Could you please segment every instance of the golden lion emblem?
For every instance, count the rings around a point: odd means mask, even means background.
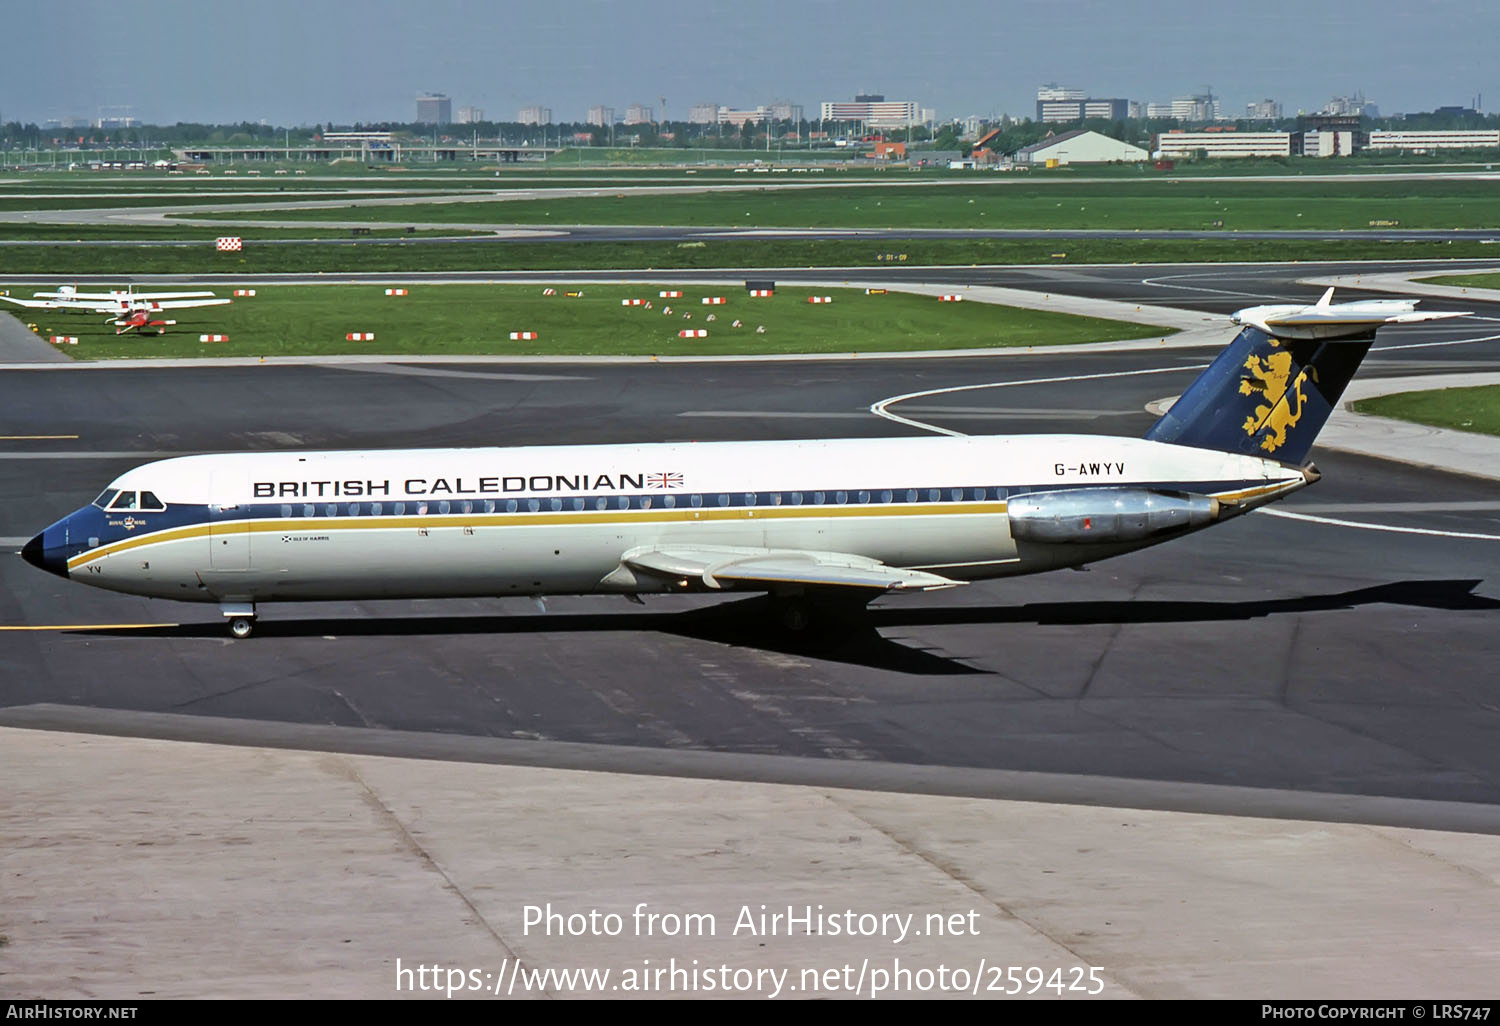
[[[1292,376],[1293,358],[1290,352],[1278,351],[1265,358],[1253,355],[1247,358],[1239,390],[1242,395],[1260,394],[1266,403],[1256,406],[1242,426],[1247,435],[1253,436],[1263,430],[1267,431],[1259,446],[1266,452],[1274,452],[1285,444],[1288,430],[1297,424],[1302,414],[1305,400],[1303,385],[1306,378],[1305,370]]]

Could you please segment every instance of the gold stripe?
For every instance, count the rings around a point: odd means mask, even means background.
[[[0,631],[63,631],[86,630],[139,629],[167,628],[180,626],[174,623],[140,623],[138,624],[79,624],[23,626],[0,625]]]
[[[1004,514],[1007,502],[902,504],[894,507],[875,505],[837,506],[821,505],[712,508],[680,507],[669,509],[481,514],[456,513],[420,516],[354,516],[314,518],[240,520],[191,525],[125,539],[78,554],[67,562],[70,571],[101,557],[123,553],[143,546],[213,536],[215,527],[220,535],[325,532],[339,530],[370,530],[557,525],[614,524],[772,520],[847,517],[878,517],[964,514]]]

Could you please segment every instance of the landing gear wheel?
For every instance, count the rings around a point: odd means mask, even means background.
[[[235,639],[244,639],[250,637],[253,631],[254,623],[254,618],[240,616],[232,618],[229,622],[230,632]]]

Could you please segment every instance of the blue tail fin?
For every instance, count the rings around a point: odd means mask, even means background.
[[[1266,457],[1299,464],[1304,461],[1316,437],[1373,342],[1374,328],[1360,337],[1331,340],[1274,338],[1254,327],[1246,327],[1145,435],[1149,440]]]

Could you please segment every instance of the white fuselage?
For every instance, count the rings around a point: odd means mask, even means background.
[[[183,457],[145,465],[120,476],[109,487],[158,498],[160,509],[83,509],[49,528],[44,536],[70,578],[111,590],[182,600],[228,603],[296,600],[649,592],[685,585],[625,566],[631,553],[685,547],[697,550],[845,553],[963,581],[1078,565],[1163,539],[1108,545],[1050,545],[1014,540],[1006,510],[1015,494],[1073,488],[1139,486],[1212,495],[1237,512],[1271,500],[1308,482],[1302,471],[1276,461],[1136,439],[1085,435],[1031,436],[488,448],[354,452],[264,453]]]

